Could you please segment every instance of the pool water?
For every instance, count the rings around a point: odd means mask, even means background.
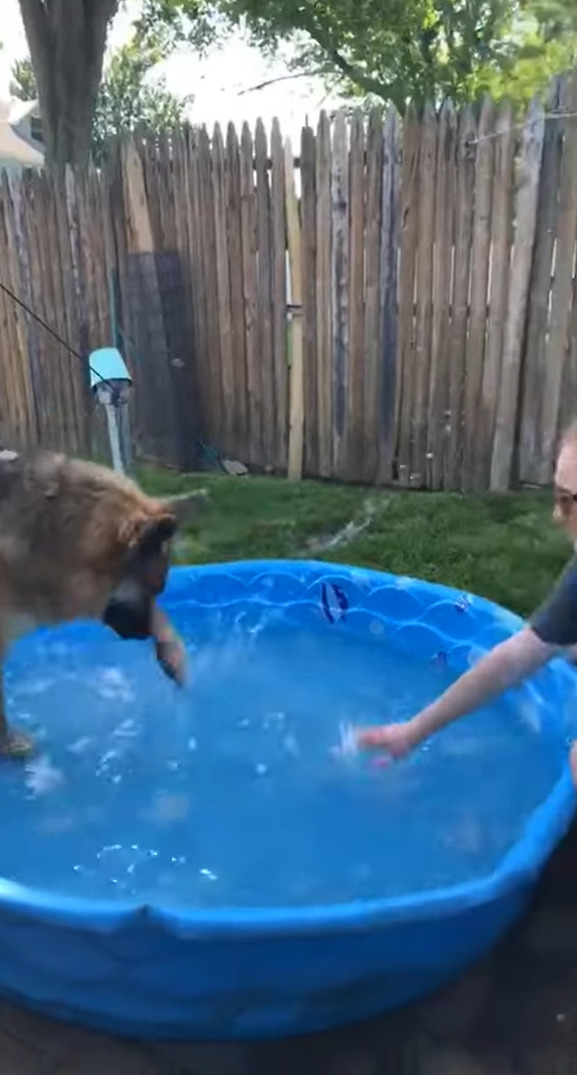
[[[283,613],[248,606],[239,612],[182,608],[175,618],[190,651],[190,683],[182,692],[161,675],[148,644],[122,642],[95,625],[88,641],[73,629],[35,636],[16,646],[6,672],[8,710],[14,722],[37,735],[40,752],[26,767],[0,766],[0,852],[4,878],[67,895],[204,907],[299,905],[401,895],[473,879],[493,870],[504,852],[521,836],[529,815],[549,793],[565,761],[566,749],[558,734],[539,728],[539,710],[526,694],[504,700],[444,731],[403,762],[382,768],[372,758],[343,751],[350,725],[408,718],[456,678],[444,664],[413,659],[381,639],[359,638],[338,624],[307,631],[288,622]]]

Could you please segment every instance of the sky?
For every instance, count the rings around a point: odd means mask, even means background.
[[[297,143],[305,118],[314,123],[321,107],[333,108],[338,104],[338,97],[329,94],[319,78],[300,78],[275,84],[258,91],[243,93],[262,82],[288,73],[286,63],[279,57],[269,62],[245,40],[238,38],[219,49],[211,50],[205,59],[199,60],[193,52],[184,50],[171,57],[161,68],[169,90],[180,96],[192,94],[195,100],[189,111],[191,122],[206,124],[209,130],[217,120],[223,125],[232,120],[239,125],[246,119],[252,126],[260,115],[269,129],[273,117],[278,116],[284,134]],[[0,98],[5,99],[9,96],[10,72],[13,62],[27,54],[26,41],[22,25],[18,0],[2,0],[2,24],[0,34],[3,46],[0,56]],[[119,13],[111,29],[108,43],[114,47],[126,41],[130,26],[130,11]]]

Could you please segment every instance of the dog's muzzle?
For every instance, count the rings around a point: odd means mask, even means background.
[[[117,588],[112,595],[105,609],[102,620],[108,626],[120,637],[124,639],[138,639],[142,640],[150,638],[152,633],[152,622],[153,602],[152,598],[138,587],[128,583],[124,583]]]

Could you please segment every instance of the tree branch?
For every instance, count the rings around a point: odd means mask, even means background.
[[[315,77],[321,75],[326,75],[326,68],[318,68],[311,71],[303,71],[274,77],[257,84],[238,91],[237,96],[241,96],[261,90],[277,83],[300,78]]]
[[[336,49],[327,49],[327,55],[337,69],[352,82],[367,93],[371,94],[392,102],[401,113],[405,111],[406,101],[405,96],[398,93],[394,83],[384,83],[374,77],[367,75],[341,55]],[[317,42],[323,47],[321,41]]]
[[[312,38],[335,67],[349,80],[365,92],[392,102],[400,113],[404,113],[406,106],[406,96],[394,82],[383,82],[365,73],[345,58],[338,49],[328,43],[320,29],[301,12],[299,21],[300,27]]]

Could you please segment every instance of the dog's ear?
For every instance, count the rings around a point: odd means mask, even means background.
[[[177,529],[177,521],[175,516],[167,512],[151,520],[145,525],[137,542],[137,546],[140,552],[145,555],[153,555],[159,551],[164,544],[172,539]]]
[[[177,524],[175,515],[169,512],[163,512],[152,516],[141,511],[137,511],[123,519],[119,527],[118,534],[119,544],[128,552],[136,552],[150,554],[160,550],[161,546],[172,538],[176,532]]]

